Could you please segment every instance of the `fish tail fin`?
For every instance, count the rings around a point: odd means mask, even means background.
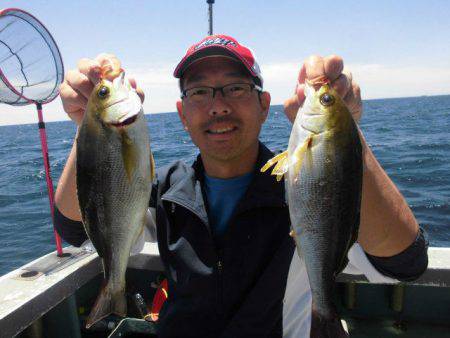
[[[102,289],[90,313],[86,323],[86,328],[88,329],[94,324],[98,321],[113,313],[125,318],[127,310],[127,305],[125,295],[123,290],[113,292],[106,284]]]
[[[311,318],[311,323],[310,338],[348,338],[349,336],[348,332],[344,328],[342,323],[338,316],[330,319],[326,318],[313,310]]]
[[[288,168],[288,152],[284,151],[271,159],[261,168],[261,172],[264,172],[274,165],[275,165],[274,169],[272,170],[271,175],[273,175],[277,176],[277,180],[280,181],[285,173],[287,172]]]

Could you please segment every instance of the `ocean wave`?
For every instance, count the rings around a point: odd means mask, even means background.
[[[411,98],[365,101],[361,129],[380,163],[404,195],[419,222],[428,232],[431,244],[437,246],[450,246],[450,208],[450,140],[448,136],[450,127],[450,96],[439,97]],[[1,127],[0,139],[0,255],[0,275],[54,249],[54,243],[42,156],[38,132],[35,125]],[[176,113],[147,115],[152,149],[158,167],[180,159],[190,163],[195,159],[198,151],[183,128]],[[71,148],[76,130],[72,122],[46,123],[52,176],[55,187],[60,176]],[[282,106],[273,106],[261,133],[261,139],[273,151],[286,149],[292,125],[282,112]]]

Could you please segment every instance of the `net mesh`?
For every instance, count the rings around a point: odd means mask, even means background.
[[[24,105],[33,102],[46,103],[54,99],[58,94],[58,86],[62,82],[64,70],[60,54],[57,45],[45,27],[35,18],[29,14],[19,10],[12,9],[0,12],[0,102],[15,105]]]

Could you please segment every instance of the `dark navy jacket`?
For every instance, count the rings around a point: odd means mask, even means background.
[[[156,213],[157,235],[160,254],[166,270],[169,283],[169,297],[160,313],[159,332],[161,337],[282,337],[282,305],[290,263],[294,249],[294,242],[289,235],[289,214],[284,197],[284,182],[278,182],[268,173],[261,173],[259,169],[274,155],[261,143],[254,177],[246,193],[239,203],[222,238],[214,239],[208,221],[207,204],[202,188],[203,168],[200,158],[190,168],[180,161],[158,171],[157,180]]]

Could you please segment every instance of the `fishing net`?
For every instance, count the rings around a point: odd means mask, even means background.
[[[38,116],[38,124],[50,206],[51,216],[54,210],[54,198],[53,183],[51,178],[48,151],[47,138],[43,116],[42,105],[51,101],[59,95],[59,85],[63,80],[63,63],[57,45],[48,31],[34,16],[22,10],[14,8],[0,10],[0,102],[15,106],[27,105],[32,103],[36,105]],[[54,229],[58,256],[63,257],[61,239]]]
[[[34,16],[19,9],[10,9],[0,10],[0,102],[12,105],[24,105],[32,103],[38,103],[42,104],[52,101],[58,94],[58,86],[62,82],[64,73],[62,60],[57,45],[48,31]]]

